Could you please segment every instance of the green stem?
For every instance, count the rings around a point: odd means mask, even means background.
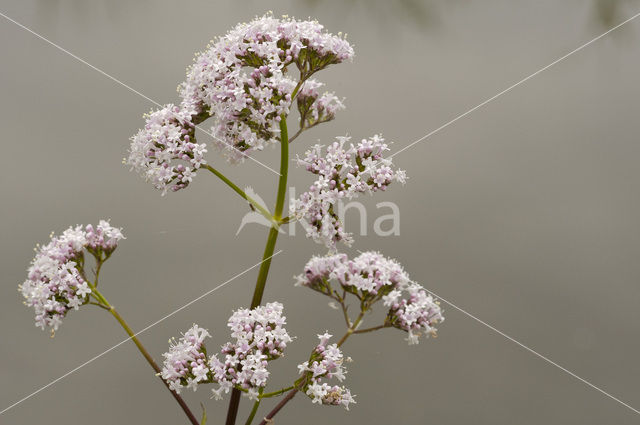
[[[130,338],[147,361],[157,374],[161,374],[161,370],[149,353],[126,322],[115,309],[96,288],[94,284],[88,283],[92,290],[92,294],[103,304],[103,308],[107,309],[114,317],[123,328]],[[199,425],[199,422],[190,410],[181,396],[169,388],[167,382],[160,378],[175,399],[181,407],[191,423],[194,425]]]
[[[347,331],[340,340],[337,344],[338,347],[342,346],[349,336],[356,332],[356,330],[358,326],[362,320],[364,316],[364,312],[362,310],[356,319],[353,323],[347,330]]]
[[[273,218],[278,224],[282,218],[282,214],[284,207],[288,174],[289,156],[289,144],[286,115],[282,114],[280,122],[280,138],[281,150],[280,173]],[[279,232],[276,226],[270,228],[263,255],[263,261],[261,264],[251,304],[252,309],[261,304],[266,283]],[[239,407],[241,392],[234,388],[231,395],[225,425],[235,425],[237,414]],[[228,184],[231,182],[224,181]]]
[[[252,422],[255,417],[256,414],[260,404],[261,400],[259,398],[254,404],[249,416],[246,421],[245,424],[246,425],[251,425]]]
[[[95,273],[95,285],[97,288],[98,284],[99,276],[101,268],[104,263],[104,261],[99,259],[97,259],[97,263]]]
[[[261,399],[264,398],[268,398],[280,395],[294,388],[294,386],[289,386],[291,387],[284,388],[280,390],[269,393],[268,393],[261,395]]]
[[[355,334],[359,334],[371,332],[391,326],[385,323],[381,325],[365,329],[352,331]]]
[[[219,178],[233,190],[254,207],[277,228],[279,224],[267,209],[255,200],[249,196],[241,189],[223,174],[221,172],[207,164],[202,165],[202,167],[210,171]]]
[[[276,203],[274,210],[274,219],[279,222],[281,219],[285,201],[288,172],[289,153],[288,152],[288,138],[286,118],[283,114],[280,121],[281,139],[281,156],[280,173]],[[273,255],[278,236],[278,230],[272,227],[269,232],[263,255],[263,261],[260,268],[251,304],[252,309],[260,305],[263,295],[271,263],[271,258]]]

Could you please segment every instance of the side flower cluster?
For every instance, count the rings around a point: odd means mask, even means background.
[[[334,118],[337,111],[345,109],[344,103],[334,93],[328,92],[320,93],[318,89],[325,84],[313,79],[308,79],[297,94],[297,105],[300,116],[300,128],[307,129],[324,122],[328,122]]]
[[[188,330],[187,330],[179,340],[171,339],[169,352],[163,354],[164,360],[163,368],[160,375],[169,385],[170,388],[180,394],[181,388],[190,388],[195,391],[199,383],[213,382],[213,376],[204,343],[205,338],[210,337],[208,331],[195,324]]]
[[[339,202],[352,199],[364,193],[383,191],[394,181],[405,183],[407,174],[402,170],[393,169],[391,160],[383,158],[383,153],[389,149],[382,136],[376,135],[368,139],[364,139],[356,145],[348,144],[350,137],[338,137],[336,141],[328,146],[323,156],[323,145],[316,145],[305,153],[305,158],[298,158],[298,164],[304,166],[306,170],[319,176],[312,186],[297,199],[293,200],[290,207],[291,213],[303,223],[307,232],[307,236],[313,238],[316,242],[325,244],[329,249],[335,250],[337,242],[341,241],[348,245],[353,242],[351,235],[345,231],[338,214]]]
[[[169,189],[175,191],[185,188],[191,183],[196,172],[205,161],[206,145],[197,143],[195,139],[195,127],[190,114],[186,113],[177,106],[169,104],[161,109],[146,115],[146,125],[133,137],[129,152],[129,157],[125,160],[128,165],[156,188],[162,190],[163,196]]]
[[[383,298],[384,305],[390,308],[387,319],[392,326],[408,332],[407,340],[410,345],[419,343],[419,338],[422,334],[435,336],[437,330],[434,325],[444,320],[439,303],[418,284],[412,282],[401,290],[395,289]],[[403,292],[407,295],[403,299]]]
[[[337,344],[327,345],[328,341],[332,335],[326,333],[322,335],[318,335],[320,342],[315,348],[308,362],[303,363],[298,366],[299,373],[303,376],[298,380],[302,382],[302,391],[310,397],[314,403],[329,405],[342,405],[348,410],[350,404],[355,404],[355,401],[349,389],[343,386],[331,385],[323,381],[335,378],[340,382],[344,380],[346,372],[343,364],[345,360],[342,353]]]
[[[351,261],[346,254],[337,254],[312,257],[305,266],[304,272],[296,277],[296,285],[307,287],[342,302],[331,283],[336,281],[343,291],[357,296],[364,311],[370,308],[381,299],[385,307],[389,308],[384,326],[397,328],[408,332],[407,341],[411,344],[417,344],[421,335],[435,335],[436,331],[435,325],[444,320],[439,303],[420,285],[412,281],[399,263],[376,252],[364,252]]]
[[[220,397],[222,391],[228,392],[231,387],[237,387],[246,391],[249,398],[256,400],[260,389],[265,387],[269,373],[267,369],[268,362],[283,356],[284,350],[287,345],[292,339],[284,327],[286,319],[283,315],[283,305],[277,302],[273,302],[251,309],[240,309],[233,313],[228,322],[232,337],[236,340],[226,343],[222,348],[221,362],[216,373],[219,378],[220,388],[214,391],[214,396]]]
[[[161,375],[169,384],[172,389],[179,392],[184,388],[191,388],[195,391],[199,384],[216,383],[220,386],[213,390],[214,398],[220,399],[234,387],[243,390],[251,399],[257,399],[260,392],[265,386],[269,375],[268,362],[283,356],[284,349],[292,339],[284,327],[287,319],[282,315],[283,307],[281,303],[274,302],[252,309],[240,309],[235,311],[229,319],[228,325],[231,330],[231,335],[234,340],[223,345],[220,356],[214,355],[207,357],[204,339],[210,335],[206,330],[195,325],[184,334],[179,341],[171,340],[169,352],[163,354],[165,358]]]
[[[115,249],[119,241],[124,238],[120,229],[112,227],[107,221],[102,220],[95,228],[91,225],[70,227],[59,236],[51,236],[51,241],[46,245],[36,248],[36,255],[29,268],[27,280],[18,287],[25,299],[25,305],[33,307],[35,311],[35,324],[43,330],[47,325],[54,332],[58,329],[69,310],[78,308],[89,301],[89,296],[92,292],[84,274],[84,248],[95,256],[98,261],[104,261]]]

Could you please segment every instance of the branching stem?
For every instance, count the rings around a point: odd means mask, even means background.
[[[90,287],[95,298],[99,300],[99,303],[90,302],[90,304],[98,305],[102,308],[108,310],[111,315],[115,318],[129,336],[145,359],[158,375],[161,373],[161,370],[149,353],[123,318],[115,309],[97,289],[94,284],[87,282]],[[200,425],[199,421],[190,410],[186,403],[179,394],[169,388],[169,386],[166,381],[160,378],[164,384],[178,403],[188,418],[192,425]]]

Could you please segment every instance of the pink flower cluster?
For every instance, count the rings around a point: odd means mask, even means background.
[[[288,115],[292,103],[299,93],[298,105],[303,118],[300,124],[309,127],[332,119],[337,111],[344,107],[339,99],[331,93],[319,94],[316,90],[322,83],[307,80],[314,74],[332,64],[340,63],[353,57],[353,49],[343,37],[330,34],[317,21],[298,21],[292,18],[277,19],[268,14],[247,23],[238,25],[224,36],[219,38],[202,53],[198,54],[193,65],[188,69],[186,81],[180,85],[179,91],[182,101],[179,107],[170,104],[146,116],[146,126],[133,136],[127,163],[143,177],[165,193],[169,188],[173,191],[183,189],[191,182],[196,171],[204,162],[205,144],[196,143],[194,127],[211,117],[214,123],[211,130],[216,146],[224,151],[229,161],[240,162],[253,152],[279,140],[279,121]],[[296,66],[300,74],[294,79],[288,71],[289,65]]]
[[[389,308],[385,322],[386,326],[400,329],[408,332],[407,341],[411,344],[418,343],[418,339],[422,334],[433,335],[436,331],[435,325],[444,320],[439,303],[418,284],[412,281],[399,263],[376,252],[363,252],[351,261],[346,254],[337,254],[312,257],[305,266],[304,273],[298,276],[296,285],[308,287],[325,295],[335,298],[335,290],[331,284],[336,281],[345,292],[357,296],[361,304],[361,308],[368,309],[381,299],[385,306]]]
[[[310,172],[319,176],[310,188],[290,204],[291,213],[303,223],[307,232],[307,236],[313,238],[316,242],[325,244],[329,249],[335,250],[337,242],[341,241],[349,245],[353,242],[351,235],[345,231],[337,212],[339,202],[352,199],[363,193],[371,193],[385,190],[394,180],[405,184],[406,174],[403,170],[393,169],[391,160],[383,158],[383,153],[389,149],[382,136],[375,135],[369,139],[364,139],[356,145],[348,144],[350,137],[340,137],[327,148],[323,155],[323,145],[316,145],[306,152],[304,158],[298,158],[298,164],[303,166]]]
[[[169,352],[163,354],[164,360],[163,368],[159,376],[169,384],[169,388],[179,393],[183,387],[190,388],[195,391],[199,383],[213,382],[213,375],[211,371],[204,344],[205,338],[210,337],[208,331],[195,324],[188,330],[187,330],[179,340],[171,339]]]
[[[444,319],[439,303],[429,294],[425,290],[421,285],[412,282],[401,289],[395,289],[383,298],[384,305],[390,308],[388,315],[388,321],[395,327],[408,332],[407,340],[410,345],[419,343],[419,337],[423,335],[436,335],[436,330],[435,325],[443,321]],[[403,299],[403,291],[406,295]]]
[[[29,268],[27,280],[18,287],[25,299],[25,305],[33,307],[35,311],[35,325],[43,329],[48,325],[54,332],[58,329],[67,313],[71,309],[77,310],[81,305],[86,304],[92,291],[84,276],[84,254],[82,250],[86,249],[100,261],[104,261],[115,249],[119,241],[124,238],[120,229],[115,228],[103,219],[95,228],[91,225],[70,227],[59,236],[51,236],[51,241],[46,245],[37,248],[36,255]]]
[[[328,341],[332,335],[326,333],[322,335],[318,335],[320,342],[315,348],[309,361],[299,365],[298,370],[302,375],[303,381],[302,391],[310,397],[314,403],[329,405],[342,405],[348,410],[350,404],[354,404],[355,401],[349,390],[343,386],[331,385],[322,380],[327,379],[335,378],[340,382],[344,380],[346,371],[343,365],[344,361],[343,355],[337,344],[327,345]]]
[[[261,150],[268,144],[277,141],[281,116],[288,115],[292,101],[300,84],[316,72],[332,64],[336,64],[353,57],[353,49],[344,38],[332,35],[324,31],[323,26],[314,21],[300,21],[290,18],[277,19],[268,14],[245,24],[238,25],[225,36],[220,38],[203,53],[199,55],[188,71],[186,81],[179,87],[183,101],[182,108],[197,116],[198,122],[212,116],[215,122],[212,132],[219,148],[223,149],[232,161],[239,161],[255,150]],[[335,110],[332,101],[325,97],[320,103],[324,102],[326,106],[319,106],[314,109]],[[293,63],[299,70],[299,79],[294,79],[286,68]]]
[[[228,342],[222,346],[220,358],[215,355],[208,357],[203,341],[209,335],[207,331],[195,325],[177,342],[172,341],[169,352],[164,354],[165,359],[161,376],[169,383],[170,387],[178,392],[184,387],[196,389],[199,383],[218,383],[219,387],[213,390],[214,397],[219,399],[233,387],[243,390],[251,399],[257,399],[261,388],[265,387],[269,373],[267,369],[268,362],[281,357],[286,346],[292,340],[284,327],[287,319],[282,315],[283,309],[282,304],[275,302],[252,309],[239,309],[234,312],[228,322],[232,337],[236,341]]]
[[[258,389],[265,387],[269,373],[267,369],[267,362],[281,357],[286,346],[292,339],[284,327],[287,319],[282,315],[284,306],[276,301],[253,309],[240,309],[234,312],[228,322],[232,337],[235,341],[226,343],[222,348],[222,359],[221,363],[222,373],[218,372],[220,387],[214,394],[218,396],[223,389],[226,393],[231,386],[235,386],[247,391],[247,395],[253,399],[257,399]]]
[[[191,183],[196,172],[205,161],[206,145],[197,143],[195,139],[195,127],[190,114],[186,113],[177,106],[169,104],[158,110],[147,115],[145,127],[132,137],[127,164],[156,188],[162,190],[163,196],[169,189],[176,191],[185,188]]]

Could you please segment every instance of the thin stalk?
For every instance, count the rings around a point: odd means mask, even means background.
[[[349,336],[356,332],[356,330],[358,326],[362,320],[364,316],[364,312],[361,311],[357,318],[356,319],[353,323],[347,330],[347,331],[340,340],[337,344],[338,347],[342,346]]]
[[[249,196],[241,189],[224,175],[221,172],[207,164],[202,165],[202,167],[210,171],[219,178],[233,190],[254,207],[277,228],[279,224],[267,209],[255,200]]]
[[[352,333],[356,334],[359,334],[371,332],[391,326],[385,323],[381,325],[365,329],[360,330],[356,330]]]
[[[95,273],[95,285],[97,288],[98,284],[99,276],[101,268],[104,263],[105,262],[99,259],[98,258]]]
[[[280,395],[294,388],[294,386],[290,386],[277,391],[276,391],[269,393],[264,394],[260,396],[261,399],[266,398],[268,398]]]
[[[161,374],[161,370],[149,353],[123,318],[98,290],[96,288],[93,284],[89,284],[92,290],[92,294],[95,294],[96,298],[103,304],[103,308],[106,308],[114,317],[123,328],[140,352],[157,374]],[[164,384],[178,403],[190,421],[194,425],[200,425],[197,419],[190,410],[181,396],[169,388],[167,382],[160,378]]]
[[[340,302],[342,309],[344,319],[347,326],[347,328],[349,328],[351,327],[351,323],[349,318],[347,310],[347,306],[345,305],[344,301],[340,301]]]
[[[247,419],[245,423],[245,425],[251,425],[252,422],[255,417],[261,401],[259,398],[254,404],[249,416]]]
[[[294,397],[298,391],[298,389],[294,388],[275,406],[273,410],[270,411],[260,423],[259,425],[267,425],[274,416]]]
[[[282,218],[282,214],[284,207],[288,174],[289,154],[289,142],[286,116],[283,114],[280,121],[280,139],[281,149],[280,172],[273,219],[279,223]],[[277,227],[271,227],[268,236],[263,255],[263,261],[260,267],[254,292],[251,304],[252,309],[260,305],[263,295],[271,263],[272,258],[279,233]],[[239,390],[234,388],[231,395],[225,425],[235,425],[241,394]]]

